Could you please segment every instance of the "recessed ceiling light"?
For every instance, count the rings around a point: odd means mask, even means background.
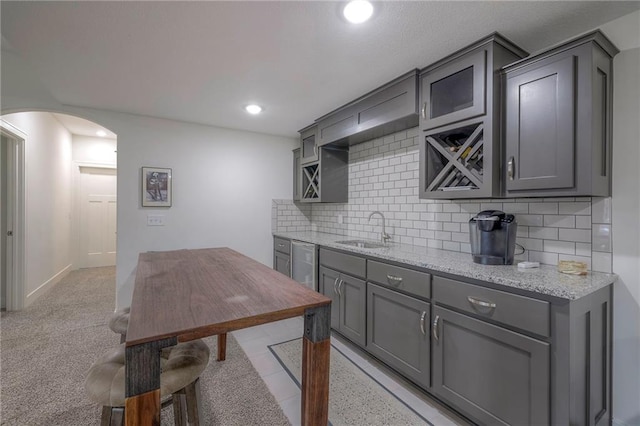
[[[105,137],[106,136],[106,132],[102,130],[98,130],[96,133],[97,135],[101,137]]]
[[[258,105],[254,104],[250,104],[245,107],[245,109],[248,113],[253,114],[258,114],[264,109]]]
[[[356,24],[362,23],[368,20],[372,16],[373,12],[373,5],[369,1],[365,0],[353,0],[348,3],[343,9],[343,13],[346,19],[350,22]]]

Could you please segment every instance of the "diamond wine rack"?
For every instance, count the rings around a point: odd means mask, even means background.
[[[482,122],[446,132],[434,134],[426,136],[426,158],[427,164],[426,191],[452,191],[475,190],[482,188],[483,184],[483,147],[484,143],[483,136],[484,126]]]
[[[320,188],[319,173],[320,169],[318,163],[303,167],[302,170],[303,171],[302,182],[303,193],[302,198],[304,200],[315,200],[319,198],[320,194]]]

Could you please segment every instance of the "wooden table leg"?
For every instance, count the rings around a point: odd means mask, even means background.
[[[227,335],[228,334],[224,333],[218,335],[218,344],[217,361],[224,361],[226,358],[226,341]]]
[[[160,425],[160,352],[162,348],[178,344],[176,337],[126,347],[125,358],[125,422],[126,426],[143,425]]]
[[[330,349],[330,314],[331,304],[319,307],[307,309],[305,313],[302,358],[302,426],[326,426],[328,422],[329,369]]]

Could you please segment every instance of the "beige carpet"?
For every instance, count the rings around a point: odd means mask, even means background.
[[[332,345],[330,352],[329,420],[333,426],[352,425],[382,426],[387,425],[434,425],[397,398],[390,392]],[[270,346],[270,349],[296,383],[300,387],[301,373],[301,338]]]
[[[120,338],[109,330],[107,324],[114,307],[115,285],[115,267],[75,270],[31,306],[20,312],[3,312],[0,321],[0,425],[38,426],[53,425],[75,426],[100,425],[100,408],[86,398],[83,385],[86,372],[94,360],[107,350],[118,344]],[[232,336],[228,335],[226,361],[219,363],[212,358],[201,379],[204,425],[288,425],[288,420],[240,347]],[[173,424],[171,407],[162,412],[162,425]],[[211,337],[204,340],[210,345],[212,355],[216,353],[216,339]]]

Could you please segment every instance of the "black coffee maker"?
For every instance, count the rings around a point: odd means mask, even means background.
[[[513,264],[517,229],[517,224],[514,215],[505,213],[498,210],[486,210],[479,213],[469,221],[470,241],[473,260],[476,263],[488,265],[508,265]]]

